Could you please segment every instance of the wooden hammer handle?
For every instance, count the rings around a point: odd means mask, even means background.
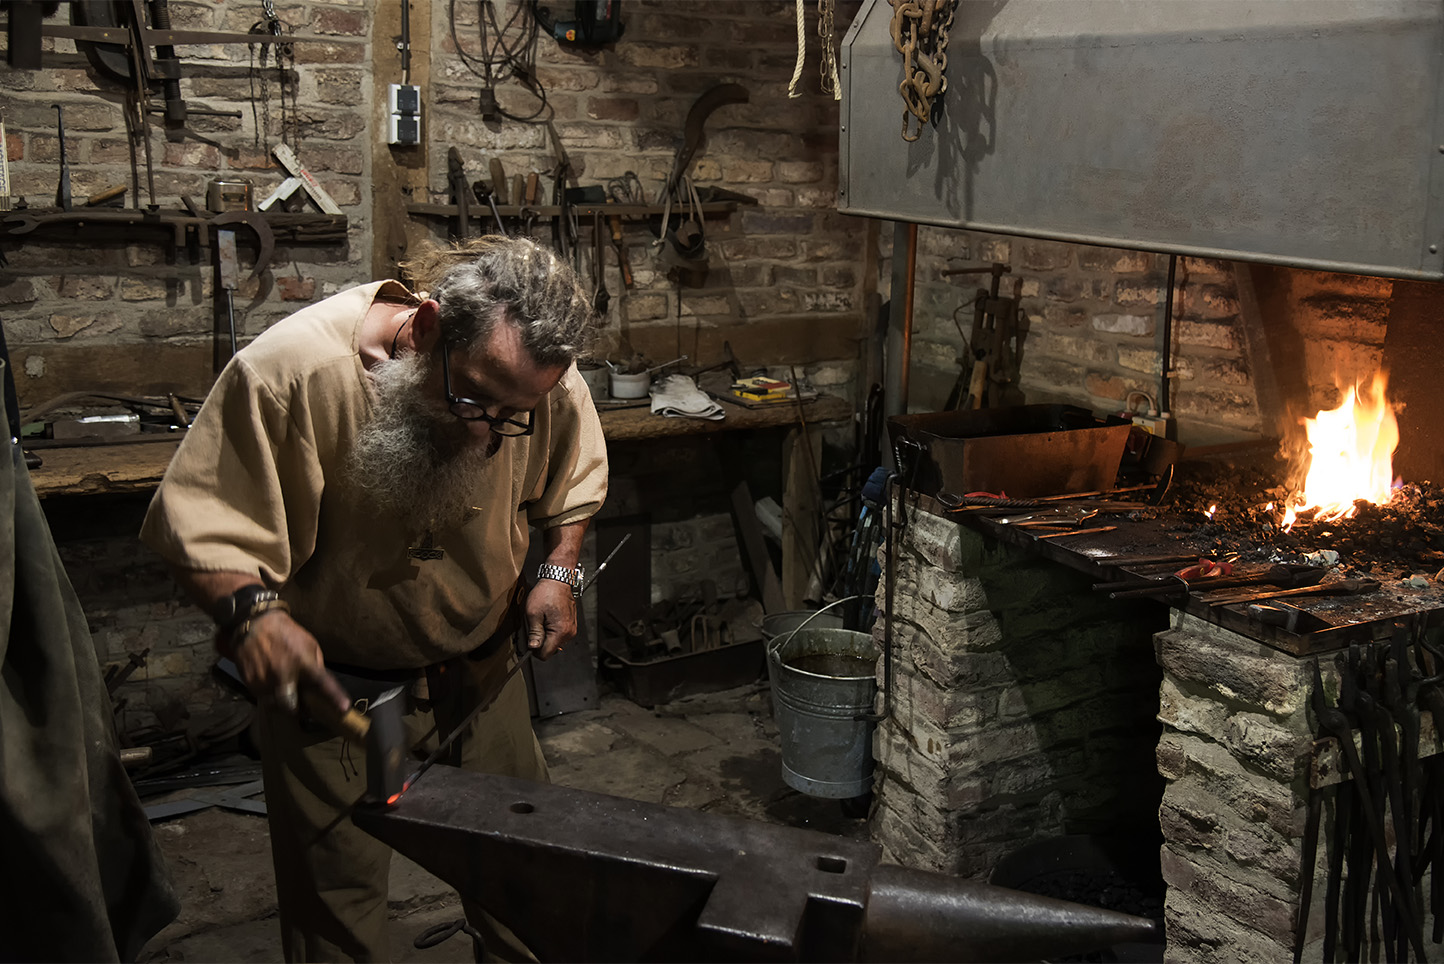
[[[364,744],[370,729],[370,719],[353,707],[349,708],[343,713],[329,700],[303,685],[302,692],[306,708],[316,719],[337,734],[360,744]]]

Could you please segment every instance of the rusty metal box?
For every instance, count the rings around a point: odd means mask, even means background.
[[[724,690],[754,682],[765,674],[765,653],[763,640],[757,639],[719,646],[711,649],[676,654],[638,663],[614,649],[619,643],[604,639],[602,643],[601,672],[617,685],[628,698],[642,706],[649,707],[687,696]]]
[[[888,419],[889,434],[902,482],[925,494],[963,496],[976,491],[1022,498],[1081,492],[1105,491],[1113,489],[1131,424],[1119,418],[1100,418],[1080,407],[1053,404],[895,416]]]

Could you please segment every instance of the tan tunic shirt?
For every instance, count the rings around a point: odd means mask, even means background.
[[[328,659],[374,669],[415,669],[472,650],[497,628],[527,551],[530,525],[547,528],[588,519],[602,505],[607,489],[607,459],[601,428],[586,385],[573,365],[533,415],[533,435],[505,438],[475,480],[475,517],[455,531],[434,534],[442,559],[422,562],[408,556],[408,539],[398,521],[380,516],[348,482],[344,469],[359,428],[372,416],[373,399],[359,353],[361,324],[377,295],[407,296],[398,282],[377,282],[340,293],[278,322],[237,355],[221,374],[163,478],[142,528],[142,539],[172,564],[191,570],[255,572],[269,585],[280,588],[296,619],[317,637]]]

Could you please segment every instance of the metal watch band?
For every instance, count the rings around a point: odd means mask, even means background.
[[[573,569],[548,563],[541,563],[538,568],[537,577],[559,581],[567,585],[571,588],[574,598],[580,598],[583,581],[583,568],[579,566]]]

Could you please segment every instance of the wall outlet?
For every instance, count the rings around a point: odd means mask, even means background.
[[[420,143],[420,121],[419,117],[392,114],[389,118],[389,129],[388,144],[402,146],[412,146]]]
[[[388,90],[389,112],[395,114],[411,115],[419,117],[421,112],[421,104],[420,91],[417,85],[390,84]]]
[[[419,86],[413,85],[391,84],[388,88],[388,102],[390,109],[388,143],[392,145],[409,146],[419,144],[421,139],[421,99]]]

